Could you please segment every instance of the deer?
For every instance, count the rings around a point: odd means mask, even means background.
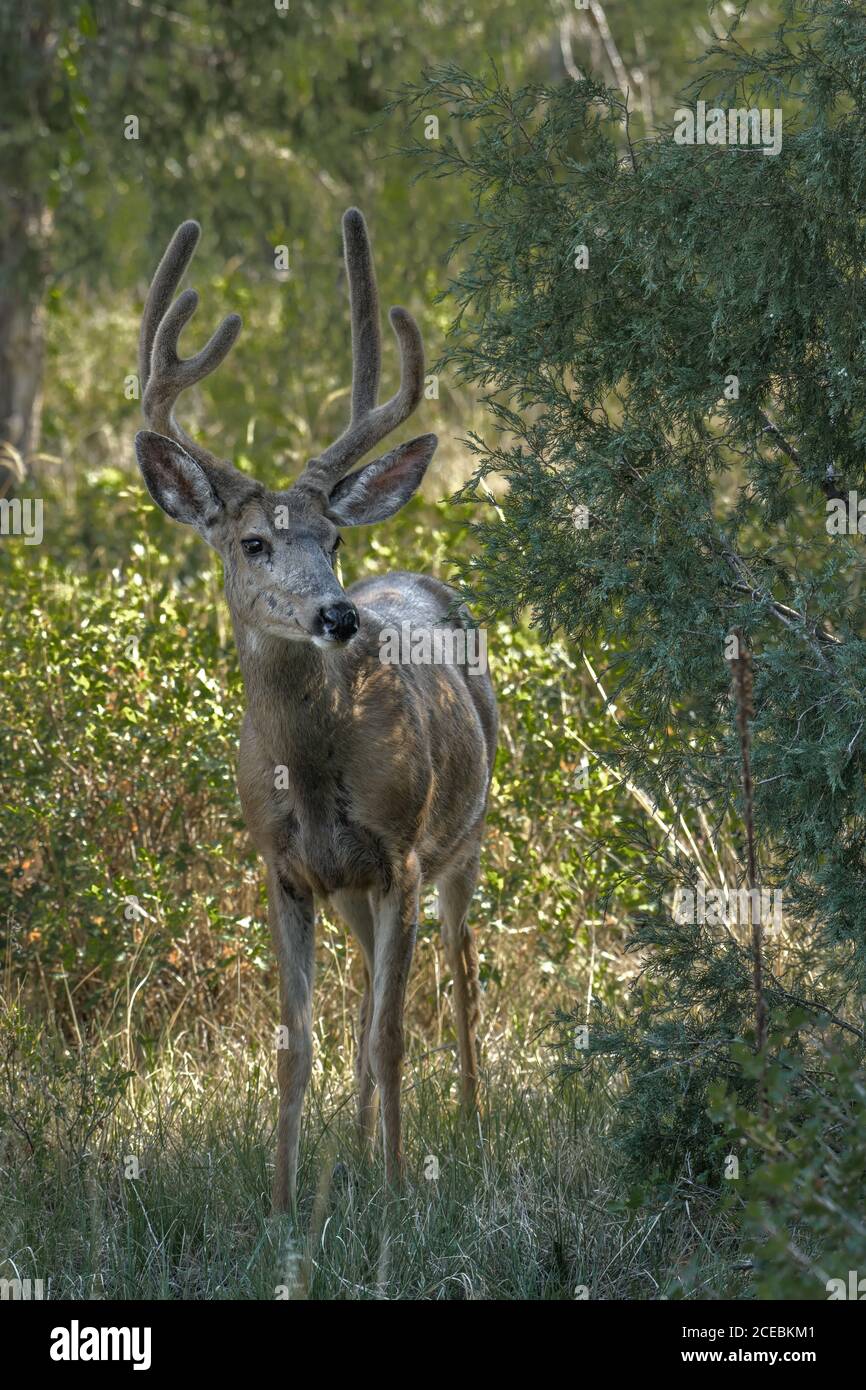
[[[229,353],[242,327],[238,314],[226,317],[203,348],[188,359],[178,356],[179,336],[198,306],[191,288],[174,297],[200,239],[200,224],[187,220],[176,231],[152,279],[140,324],[139,365],[144,425],[134,441],[137,460],[149,496],[171,519],[193,528],[220,557],[246,703],[240,734],[236,780],[245,824],[266,871],[269,925],[278,968],[281,1025],[277,1064],[279,1101],[272,1201],[273,1213],[295,1212],[303,1099],[311,1076],[315,926],[319,908],[334,909],[359,944],[365,981],[357,1029],[355,1072],[358,1131],[368,1147],[374,1140],[378,1102],[386,1188],[398,1191],[405,1175],[400,1122],[405,1002],[423,889],[436,886],[443,945],[452,982],[462,1107],[474,1114],[478,1092],[479,958],[468,915],[477,880],[497,739],[497,708],[491,676],[460,661],[381,660],[383,629],[455,632],[474,621],[457,591],[435,577],[401,571],[361,579],[344,590],[336,570],[342,530],[392,518],[417,491],[437,447],[437,435],[426,433],[360,462],[415,411],[424,393],[424,351],[420,329],[407,309],[394,306],[389,316],[400,359],[400,387],[379,405],[381,358],[378,294],[370,239],[361,211],[350,207],[342,217],[343,250],[349,297],[352,362],[349,423],[283,490],[272,491],[198,444],[175,420],[179,395],[214,371]]]

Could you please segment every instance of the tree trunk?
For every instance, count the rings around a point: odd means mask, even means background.
[[[46,250],[52,223],[51,214],[32,199],[0,194],[0,497],[7,495],[24,476],[28,458],[37,450],[40,438],[45,327],[44,295],[46,278]]]
[[[0,6],[0,86],[8,99],[11,124],[0,145],[0,498],[24,477],[28,462],[39,447],[41,418],[45,328],[45,308],[53,214],[45,201],[59,134],[57,100],[67,94],[56,58],[66,22],[58,5],[24,0],[15,7]]]

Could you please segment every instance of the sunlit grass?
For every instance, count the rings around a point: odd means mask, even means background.
[[[85,1073],[68,1060],[61,1084],[49,1081],[50,1050],[44,1037],[28,1056],[7,1055],[2,1111],[5,1116],[0,1209],[0,1275],[44,1280],[46,1297],[144,1299],[521,1299],[628,1298],[743,1296],[733,1232],[695,1188],[653,1210],[631,1206],[608,1138],[609,1104],[599,1092],[588,1096],[578,1084],[552,1085],[547,1061],[539,1055],[510,1068],[506,1056],[485,1072],[481,1114],[468,1126],[461,1119],[449,1049],[410,1058],[405,1081],[406,1184],[397,1196],[385,1189],[380,1158],[361,1149],[355,1134],[352,1085],[333,1069],[314,1078],[304,1118],[298,1223],[268,1215],[275,1107],[271,1056],[227,1032],[204,1055],[167,1047],[109,1092],[108,1112],[85,1138],[80,1123],[101,1073],[91,1054]],[[31,1096],[42,1068],[53,1097],[40,1132]],[[13,1110],[25,1087],[32,1101],[27,1116]],[[22,1067],[17,1091],[9,1067]]]

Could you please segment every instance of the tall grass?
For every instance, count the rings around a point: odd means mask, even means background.
[[[683,1190],[655,1209],[632,1205],[606,1138],[609,1103],[603,1093],[587,1094],[577,1083],[552,1087],[544,1051],[500,1058],[485,1071],[481,1113],[471,1125],[460,1119],[450,1049],[412,1054],[405,1079],[407,1185],[398,1195],[386,1190],[380,1157],[361,1148],[355,1134],[352,1087],[347,1075],[320,1068],[311,1088],[303,1132],[298,1223],[268,1215],[275,1106],[271,1051],[243,1035],[222,1029],[209,1053],[167,1045],[124,1077],[109,1047],[58,1058],[48,1037],[25,1037],[3,1065],[0,1247],[6,1259],[0,1276],[43,1279],[46,1297],[141,1299],[637,1299],[736,1296],[743,1291],[733,1231],[696,1189]],[[80,1123],[101,1083],[105,1101],[92,1126]],[[51,1096],[41,1120],[32,1113],[36,1094]]]

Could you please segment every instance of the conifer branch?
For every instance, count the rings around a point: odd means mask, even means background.
[[[747,855],[747,875],[749,891],[749,917],[751,926],[756,1042],[758,1053],[765,1059],[767,1039],[768,1015],[763,983],[763,929],[761,899],[758,888],[754,822],[754,791],[751,768],[751,746],[750,723],[754,716],[753,701],[753,678],[751,656],[741,632],[737,631],[738,654],[732,661],[734,695],[740,744]],[[765,1114],[767,1105],[765,1081],[761,1080],[761,1099]]]

